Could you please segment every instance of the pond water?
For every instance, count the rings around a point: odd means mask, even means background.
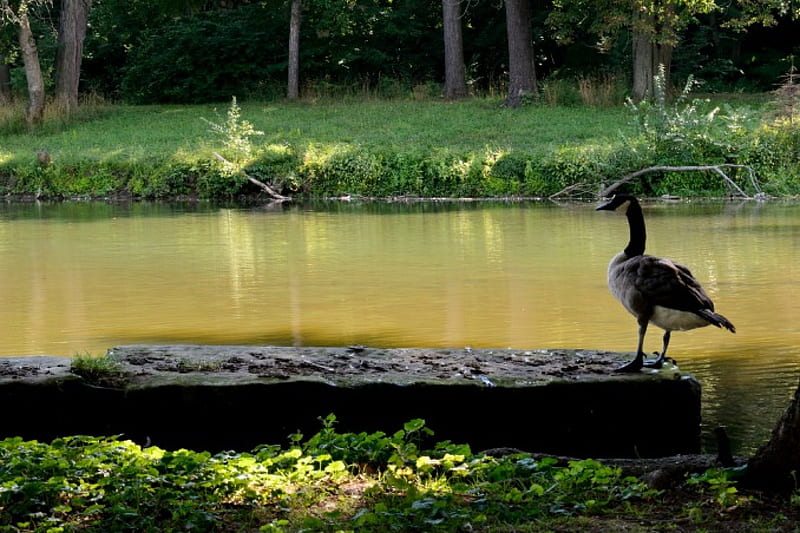
[[[138,343],[337,345],[360,344],[389,347],[439,347],[586,348],[631,351],[636,347],[637,324],[609,294],[605,280],[607,260],[625,246],[628,236],[625,218],[614,213],[593,211],[594,204],[527,203],[340,203],[243,208],[193,204],[0,204],[0,355],[101,354],[114,345]],[[649,253],[667,256],[690,267],[724,315],[738,327],[735,335],[712,327],[673,334],[670,352],[683,369],[696,375],[703,385],[704,434],[720,424],[727,425],[736,453],[747,453],[763,443],[797,386],[800,375],[800,283],[800,203],[734,201],[645,204]],[[648,353],[660,349],[661,330],[651,327],[645,344]],[[532,413],[546,406],[525,406]]]

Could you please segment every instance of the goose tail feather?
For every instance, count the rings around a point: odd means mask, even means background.
[[[711,324],[715,326],[720,328],[724,328],[734,333],[736,332],[735,326],[724,316],[709,310],[705,309],[698,313],[704,318]]]

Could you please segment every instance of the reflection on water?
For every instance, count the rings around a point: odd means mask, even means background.
[[[108,204],[0,205],[0,351],[1,355],[104,353],[110,346],[132,343],[210,343],[243,344],[418,346],[444,347],[593,348],[632,351],[636,343],[636,323],[609,294],[605,284],[606,263],[628,241],[625,217],[594,212],[591,204],[358,204],[335,203],[271,208],[229,208],[204,205]],[[725,423],[739,451],[749,451],[764,440],[798,384],[800,334],[796,325],[800,300],[797,253],[800,240],[800,205],[787,203],[694,203],[645,205],[649,253],[667,256],[690,267],[715,301],[718,310],[737,326],[736,336],[714,328],[674,333],[669,353],[702,381],[705,421],[709,427]],[[660,348],[660,330],[651,327],[645,346],[649,352]]]

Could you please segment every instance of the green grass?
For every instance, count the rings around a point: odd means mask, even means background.
[[[472,100],[460,103],[446,104],[438,102],[371,102],[355,105],[344,105],[263,107],[259,110],[273,120],[265,122],[254,119],[254,124],[269,133],[276,125],[286,124],[276,136],[275,140],[286,140],[291,142],[330,143],[344,142],[371,145],[384,145],[433,149],[446,147],[455,150],[474,151],[489,146],[501,149],[543,153],[563,144],[592,142],[603,143],[618,141],[620,133],[631,131],[623,109],[559,108],[531,106],[516,110],[501,107],[499,101]]]
[[[71,372],[81,377],[87,382],[93,385],[113,387],[118,385],[123,382],[126,375],[121,365],[117,360],[110,356],[95,357],[90,355],[76,355],[71,362]]]
[[[48,149],[54,164],[73,163],[80,161],[116,161],[134,165],[147,163],[154,160],[162,161],[183,153],[199,153],[206,134],[206,126],[198,118],[204,114],[211,113],[211,109],[112,106],[100,116],[89,120],[81,120],[61,128],[50,127],[43,132],[8,134],[1,136],[0,160],[9,165],[22,165],[32,161],[35,150]]]
[[[354,103],[283,104],[241,103],[242,115],[266,135],[260,141],[266,144],[287,143],[299,146],[321,144],[352,144],[368,146],[389,146],[401,149],[426,149],[443,148],[468,151],[492,147],[542,153],[564,144],[617,142],[621,133],[631,131],[624,109],[528,107],[518,110],[503,108],[498,100],[475,99],[453,104],[407,101],[370,101]],[[134,164],[144,163],[152,159],[191,158],[207,157],[215,140],[201,117],[213,120],[226,112],[226,106],[109,106],[101,116],[41,134],[18,133],[1,135],[0,161],[19,164],[32,160],[35,151],[46,148],[54,160],[121,160]]]
[[[290,195],[321,196],[358,195],[380,197],[402,195],[425,196],[546,196],[578,182],[592,184],[587,190],[644,167],[658,164],[685,165],[730,162],[753,165],[773,194],[797,194],[800,190],[797,155],[800,136],[790,129],[762,129],[763,99],[742,103],[733,97],[728,117],[737,116],[739,130],[732,136],[722,111],[708,131],[688,121],[670,121],[687,127],[685,134],[658,133],[647,140],[635,126],[630,110],[623,107],[549,106],[540,103],[514,110],[502,107],[500,99],[473,99],[452,103],[433,100],[357,100],[290,103],[241,102],[241,118],[265,134],[252,140],[252,158],[238,162],[236,167]],[[145,197],[171,197],[189,195],[216,198],[253,194],[257,189],[215,160],[213,151],[225,153],[222,139],[212,133],[205,119],[222,124],[229,106],[116,106],[97,103],[87,105],[75,119],[65,120],[53,112],[40,130],[26,133],[10,110],[0,115],[0,194],[60,197],[100,197],[123,194]],[[652,176],[637,185],[636,194],[725,194],[717,180],[692,175],[680,180]],[[52,160],[47,168],[40,167],[35,152],[45,149]]]

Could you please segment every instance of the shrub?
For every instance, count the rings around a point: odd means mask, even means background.
[[[525,176],[525,172],[527,164],[527,157],[522,154],[514,152],[507,152],[498,156],[490,170],[490,175],[501,190],[497,192],[500,195],[519,195],[524,193]]]
[[[279,190],[298,191],[302,190],[303,184],[298,172],[301,161],[294,147],[288,144],[273,144],[265,147],[254,157],[254,161],[245,167],[244,171],[249,175],[260,181],[266,183]]]
[[[797,194],[800,190],[800,126],[779,120],[765,123],[749,138],[750,142],[743,146],[742,163],[751,165],[763,182],[765,189],[769,192],[781,194]]]
[[[533,174],[537,180],[530,186],[536,186],[542,195],[551,195],[570,185],[583,182],[600,183],[608,173],[613,174],[614,169],[610,169],[608,163],[612,147],[588,146],[563,146],[557,148],[543,158],[538,162],[539,170],[539,175]]]
[[[425,162],[424,154],[413,152],[387,152],[382,157],[385,170],[389,179],[388,187],[392,190],[394,195],[405,195],[420,196],[425,195],[426,186],[431,180]]]
[[[378,186],[381,173],[381,165],[378,157],[368,151],[352,145],[337,144],[324,147],[318,146],[310,146],[306,153],[302,164],[301,173],[306,179],[306,186],[308,190],[313,190],[318,196],[337,196],[349,194],[368,195],[377,195],[386,194],[385,190]]]
[[[654,80],[655,93],[652,100],[645,100],[635,103],[629,99],[626,104],[638,132],[646,143],[646,149],[651,152],[655,164],[679,165],[684,164],[701,164],[707,162],[718,162],[721,155],[713,127],[719,108],[709,109],[709,101],[696,99],[688,103],[688,98],[695,83],[691,75],[680,94],[671,104],[668,100],[668,91],[663,64]]]

